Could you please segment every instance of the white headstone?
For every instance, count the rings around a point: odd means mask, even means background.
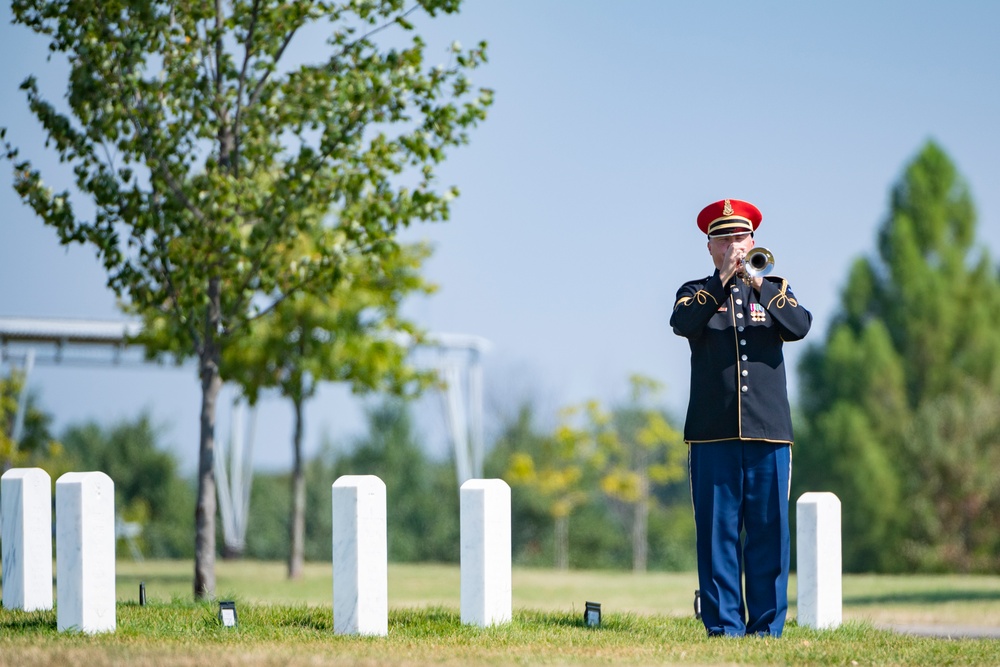
[[[485,627],[509,622],[512,616],[511,549],[511,493],[509,485],[501,479],[471,479],[462,484],[460,491],[460,516],[461,622]]]
[[[0,478],[0,515],[2,522],[2,598],[3,608],[29,611],[53,609],[52,557],[52,506],[51,476],[40,468],[16,468],[7,471]]]
[[[841,502],[835,494],[827,492],[807,492],[797,500],[797,618],[799,625],[820,629],[831,629],[839,627],[842,621],[842,564],[841,541]]]
[[[346,475],[337,479],[332,486],[333,611],[335,634],[388,635],[387,521],[385,484],[378,477],[370,475]]]
[[[114,631],[116,626],[114,485],[110,477],[102,472],[71,472],[63,475],[56,481],[56,503],[57,627],[59,631],[77,631],[89,634]]]

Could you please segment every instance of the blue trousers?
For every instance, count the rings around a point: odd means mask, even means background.
[[[690,444],[689,449],[689,472],[696,527],[698,570],[702,618],[709,635],[742,636],[746,634],[781,636],[787,612],[787,590],[790,540],[788,524],[788,507],[791,458],[790,445],[734,440],[721,442]]]

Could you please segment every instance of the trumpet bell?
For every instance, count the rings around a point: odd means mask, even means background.
[[[761,277],[768,275],[773,269],[775,262],[773,254],[767,248],[761,247],[755,247],[748,252],[744,259],[744,271],[747,276],[752,278],[760,276]]]

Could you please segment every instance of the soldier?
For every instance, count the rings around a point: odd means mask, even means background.
[[[790,538],[787,518],[793,437],[782,350],[783,342],[803,339],[810,327],[813,316],[797,302],[785,279],[767,275],[774,259],[761,271],[743,260],[755,245],[754,233],[763,218],[758,208],[747,202],[728,198],[706,206],[697,217],[698,226],[708,237],[707,247],[716,269],[710,276],[685,283],[678,291],[670,323],[675,333],[688,339],[691,352],[690,397],[683,434],[689,446],[689,472],[696,527],[698,569],[702,619],[710,636],[781,635],[786,617]]]

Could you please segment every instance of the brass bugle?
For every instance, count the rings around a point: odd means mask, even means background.
[[[744,274],[749,278],[762,277],[767,275],[772,271],[775,262],[773,254],[767,248],[761,247],[754,247],[747,253],[743,259],[742,268]]]

